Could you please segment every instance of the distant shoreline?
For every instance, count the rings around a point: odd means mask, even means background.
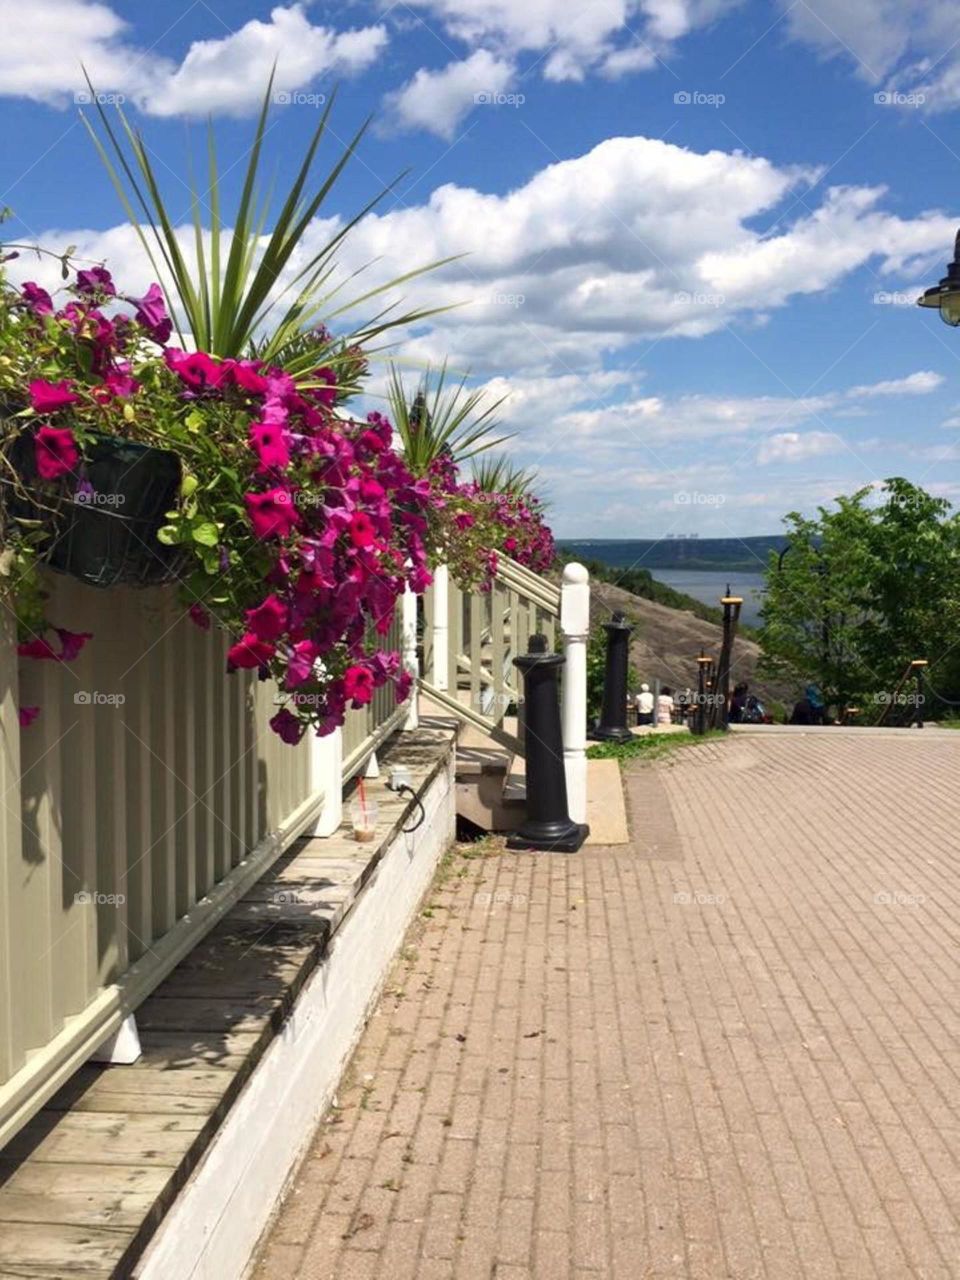
[[[762,573],[766,568],[771,552],[778,553],[787,545],[784,535],[766,535],[743,538],[588,539],[557,539],[561,552],[599,561],[616,568],[642,568],[653,572],[658,569],[693,570]]]

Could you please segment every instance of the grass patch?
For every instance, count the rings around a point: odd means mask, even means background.
[[[692,734],[654,734],[634,736],[628,743],[598,742],[589,747],[586,754],[589,759],[618,759],[621,763],[635,759],[653,760],[661,758],[681,749],[692,747],[711,741],[726,739],[728,734],[720,730],[711,730],[700,736]]]

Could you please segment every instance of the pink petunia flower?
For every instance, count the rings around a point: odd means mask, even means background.
[[[256,537],[262,541],[274,537],[287,537],[300,523],[300,517],[295,505],[293,493],[289,490],[277,487],[260,493],[249,492],[243,496],[250,521]]]
[[[227,657],[228,670],[237,669],[255,669],[265,666],[274,657],[276,650],[275,645],[261,640],[251,632],[248,632],[236,643],[229,649]]]
[[[147,292],[141,299],[127,298],[136,308],[135,319],[147,332],[154,341],[161,345],[168,341],[172,332],[172,322],[167,312],[164,297],[160,286],[156,283],[152,283]]]
[[[249,632],[255,635],[261,640],[270,641],[278,639],[287,627],[290,609],[273,593],[264,599],[257,607],[246,611],[245,615]]]
[[[356,512],[351,519],[349,529],[349,534],[352,544],[359,548],[371,547],[375,540],[375,528],[369,516],[362,512]]]
[[[191,620],[198,628],[204,631],[209,631],[211,627],[210,613],[200,605],[195,603],[190,608],[188,613]]]
[[[67,428],[57,428],[46,425],[39,428],[34,439],[35,460],[38,474],[44,481],[52,481],[73,471],[79,462],[79,453],[72,431]]]
[[[65,379],[55,384],[43,379],[35,379],[29,383],[29,393],[31,404],[37,414],[48,414],[78,402],[81,398],[72,392],[69,380]]]
[[[111,275],[104,267],[97,266],[77,272],[76,283],[77,290],[81,293],[89,296],[102,295],[106,297],[116,297],[116,290]]]
[[[40,713],[40,708],[37,706],[21,706],[18,710],[18,720],[20,728],[28,728],[36,719]]]
[[[41,637],[36,637],[30,640],[19,643],[17,647],[18,656],[39,660],[47,660],[60,661],[60,656],[52,647],[49,642]]]
[[[45,315],[52,314],[54,309],[52,299],[49,293],[35,282],[29,281],[24,283],[21,289],[21,296],[31,311],[37,315]]]
[[[63,628],[54,628],[60,640],[61,646],[60,661],[67,662],[73,661],[80,653],[88,640],[92,639],[92,633],[75,633]]]
[[[372,699],[374,691],[374,678],[372,673],[366,666],[354,665],[347,668],[343,678],[344,691],[347,699],[352,701],[354,708],[369,704]]]
[[[186,352],[168,347],[164,352],[164,358],[169,368],[193,391],[219,390],[231,372],[230,368],[223,365],[204,352]]]
[[[289,448],[284,437],[284,432],[281,426],[265,422],[255,422],[250,425],[249,432],[251,444],[258,456],[263,468],[284,470],[288,465],[290,460]]]
[[[295,745],[299,743],[303,736],[306,728],[305,724],[286,708],[282,708],[269,722],[270,727],[287,745]]]

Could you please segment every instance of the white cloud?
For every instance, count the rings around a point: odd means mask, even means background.
[[[380,25],[342,32],[310,23],[301,4],[274,7],[268,21],[251,20],[237,30],[219,38],[193,42],[180,64],[131,42],[129,24],[108,5],[84,0],[34,0],[27,6],[15,0],[0,0],[0,28],[9,34],[0,44],[0,95],[25,97],[54,106],[66,106],[86,90],[81,64],[85,66],[98,92],[125,97],[149,113],[159,115],[222,113],[245,114],[255,109],[261,100],[272,65],[277,62],[276,90],[300,91],[323,73],[351,74],[371,65],[387,43],[386,28]]]
[[[512,63],[498,58],[486,50],[480,49],[464,60],[451,62],[439,71],[418,70],[411,80],[397,90],[387,95],[384,101],[384,125],[389,128],[392,124],[403,129],[420,128],[433,132],[448,140],[452,139],[461,120],[477,106],[477,95],[484,95],[484,105],[504,92],[512,80],[515,70]]]
[[[259,105],[270,70],[276,60],[275,90],[285,94],[300,91],[325,72],[345,75],[362,71],[375,61],[387,43],[386,29],[381,25],[339,32],[327,27],[311,25],[300,4],[288,8],[274,7],[267,22],[253,20],[224,38],[194,42],[176,71],[145,95],[142,105],[147,112],[158,115],[203,114],[212,111],[240,115],[248,113]]]
[[[441,0],[412,0],[412,7],[424,12],[428,25],[439,24],[445,37],[461,40],[471,46],[482,45],[511,60],[523,52],[539,53],[538,68],[548,81],[578,81],[596,69],[613,76],[654,66],[657,54],[667,53],[670,43],[736,5],[740,0],[595,0],[582,5],[566,0]]]
[[[916,372],[904,378],[881,381],[867,386],[860,386],[849,389],[848,396],[852,398],[904,395],[923,395],[931,393],[943,385],[946,380],[943,375],[928,370]]]
[[[773,434],[762,442],[756,453],[756,460],[760,465],[778,462],[792,463],[806,460],[810,458],[836,452],[843,448],[843,443],[840,437],[833,433],[821,431],[810,431],[805,433],[789,432]]]
[[[791,35],[828,56],[848,60],[862,80],[873,86],[881,86],[892,95],[903,94],[902,107],[930,111],[946,110],[960,102],[960,11],[954,0],[805,0],[801,3],[780,0]]]

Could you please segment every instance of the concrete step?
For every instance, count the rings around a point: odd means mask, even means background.
[[[456,766],[456,806],[458,815],[484,830],[491,832],[513,831],[522,823],[526,815],[525,789],[520,778],[510,775],[514,757],[508,752],[499,748],[475,746],[458,746]]]

